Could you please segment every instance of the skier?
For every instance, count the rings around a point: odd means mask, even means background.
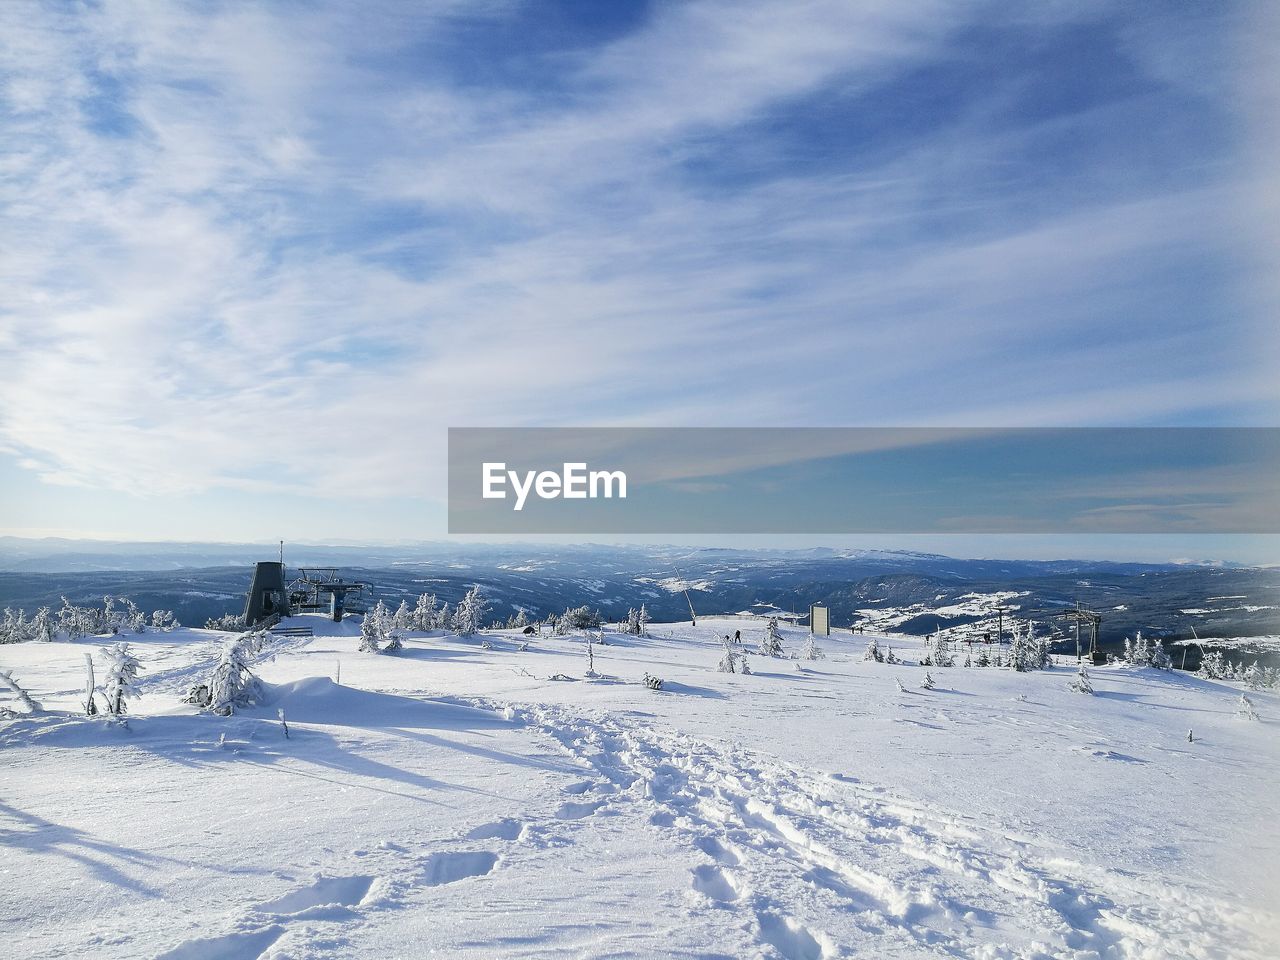
[[[741,645],[741,634],[740,629],[735,629],[734,636],[733,640],[736,645]]]

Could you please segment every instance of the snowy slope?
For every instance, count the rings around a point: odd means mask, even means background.
[[[653,626],[647,639],[608,634],[589,682],[582,639],[539,637],[522,653],[516,636],[414,636],[399,657],[356,653],[358,624],[302,618],[323,636],[277,640],[258,660],[271,702],[228,719],[196,714],[179,699],[214,658],[222,635],[193,629],[134,638],[148,677],[126,728],[74,716],[87,641],[0,647],[0,662],[44,704],[45,714],[0,722],[0,817],[8,882],[0,886],[0,938],[26,958],[108,953],[115,957],[671,956],[774,957],[1274,957],[1278,954],[1277,697],[1251,693],[1262,722],[1237,720],[1238,686],[1119,666],[1093,670],[1094,698],[1066,690],[1075,665],[1032,674],[973,668],[932,669],[936,689],[920,689],[924,667],[863,662],[864,637],[825,638],[826,660],[802,663],[751,656],[752,676],[718,674],[719,636],[740,627],[754,645],[762,623],[748,618]],[[914,661],[917,641],[898,636],[880,640]],[[647,671],[667,680],[656,693],[639,682]],[[803,633],[783,627],[788,650],[798,650]],[[284,709],[292,734],[286,740],[275,711]]]

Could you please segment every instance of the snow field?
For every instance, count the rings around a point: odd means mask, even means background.
[[[401,655],[355,654],[360,625],[299,617],[320,635],[276,640],[257,659],[271,702],[226,719],[196,714],[178,698],[210,668],[221,637],[198,629],[141,636],[133,646],[146,671],[127,728],[57,712],[76,710],[86,641],[0,648],[0,660],[48,712],[0,724],[0,824],[8,851],[0,932],[27,957],[70,956],[109,948],[115,957],[597,956],[1118,958],[1275,956],[1277,839],[1270,802],[1280,769],[1274,694],[1255,695],[1261,724],[1234,718],[1238,686],[1120,667],[1092,670],[1097,697],[1067,691],[1075,666],[1022,675],[992,669],[932,668],[936,690],[919,690],[922,667],[863,662],[864,636],[822,638],[827,659],[805,663],[751,656],[752,676],[717,674],[720,634],[740,628],[751,650],[764,624],[747,618],[652,626],[649,637],[614,636],[594,653],[599,679],[587,681],[583,639],[538,637],[524,653],[511,633],[469,638],[411,635]],[[882,636],[905,659],[918,654],[918,641]],[[803,632],[783,627],[786,650],[799,651]],[[640,684],[645,671],[667,680],[659,692]],[[284,738],[275,710],[284,708],[292,736]]]

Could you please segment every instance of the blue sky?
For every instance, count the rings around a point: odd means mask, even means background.
[[[430,539],[444,534],[445,432],[448,426],[1273,425],[1280,384],[1277,146],[1277,8],[1266,3],[406,3],[104,4],[0,4],[0,532],[178,539]]]

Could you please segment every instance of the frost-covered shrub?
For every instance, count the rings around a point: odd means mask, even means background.
[[[235,707],[252,705],[261,698],[262,690],[261,682],[251,670],[251,660],[260,650],[265,637],[260,633],[250,632],[228,641],[223,645],[218,663],[208,686],[208,709],[212,712],[225,716],[233,714]]]
[[[1090,678],[1084,662],[1080,662],[1077,677],[1068,684],[1068,688],[1074,692],[1091,695],[1094,693]]]
[[[663,685],[663,680],[646,672],[643,679],[643,682],[646,687],[652,690],[660,690]]]
[[[921,683],[921,687],[926,690],[931,690],[935,688],[935,682],[927,669],[924,679]]]
[[[810,634],[806,639],[800,652],[800,658],[804,660],[814,661],[824,659],[825,655],[821,648],[817,644],[815,635]]]
[[[412,629],[424,632],[437,629],[441,626],[438,617],[437,600],[434,594],[424,593],[419,596],[410,618]]]
[[[746,656],[742,653],[739,645],[735,644],[730,635],[725,635],[721,640],[723,652],[722,657],[717,667],[718,672],[750,674],[751,672]]]
[[[169,632],[180,626],[176,617],[172,611],[162,610],[154,610],[151,616],[151,625],[153,629]]]
[[[16,698],[20,709],[18,712],[8,708],[0,708],[0,716],[39,713],[42,709],[41,705],[31,697],[29,693],[13,679],[11,670],[0,671],[0,688],[5,689]]]
[[[241,615],[229,613],[215,618],[209,618],[205,624],[205,629],[236,633],[244,631],[247,625]]]
[[[382,633],[380,619],[373,609],[364,614],[361,625],[361,638],[357,651],[368,653],[381,653]]]
[[[644,604],[637,610],[633,608],[628,611],[628,615],[623,629],[626,633],[638,636],[642,636],[646,633],[647,625],[651,621]]]
[[[765,627],[763,636],[760,645],[760,654],[769,657],[779,657],[783,655],[782,637],[779,629],[777,617],[769,617]]]
[[[1237,717],[1244,720],[1255,721],[1260,719],[1251,700],[1246,695],[1242,693],[1238,702],[1236,713]]]
[[[450,620],[450,628],[457,634],[461,636],[471,636],[479,632],[489,609],[489,602],[483,595],[479,586],[475,585],[467,593],[457,606]]]
[[[868,661],[883,662],[884,658],[879,649],[876,637],[872,636],[869,641],[866,648],[863,660]]]
[[[599,613],[588,606],[584,605],[576,608],[568,609],[556,619],[554,631],[557,635],[566,635],[576,630],[587,630],[599,628],[602,621]]]
[[[101,690],[105,703],[105,712],[116,717],[123,716],[127,711],[127,701],[142,695],[137,687],[138,673],[142,670],[139,661],[132,655],[127,642],[118,642],[109,646],[100,648],[100,652],[107,662],[107,671]]]

